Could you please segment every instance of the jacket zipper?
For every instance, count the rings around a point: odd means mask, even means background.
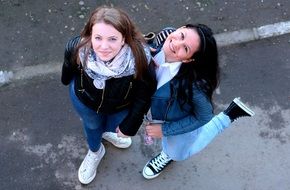
[[[103,103],[105,90],[105,86],[102,92],[102,96],[100,105],[98,106],[97,113],[98,113]]]
[[[164,120],[167,120],[167,116],[172,103],[173,98],[170,98],[170,99],[167,106],[165,115]]]
[[[130,84],[126,94],[124,98],[125,100],[129,94],[130,90],[132,87],[132,82],[130,82]]]
[[[83,68],[81,67],[80,71],[81,73],[80,81],[81,79],[80,83],[81,82],[80,86],[81,84],[81,89],[79,89],[77,90],[83,93],[85,91],[83,85]]]
[[[169,102],[168,102],[166,110],[164,117],[164,120],[168,119],[167,118],[168,113],[172,103],[174,101],[174,97],[173,97],[175,94],[175,90],[172,86],[172,91],[171,92],[172,94],[170,96]]]

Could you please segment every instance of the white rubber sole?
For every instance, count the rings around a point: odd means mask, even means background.
[[[254,111],[253,111],[244,104],[240,99],[240,97],[236,98],[233,100],[233,101],[247,113],[251,116],[254,116],[255,115]]]

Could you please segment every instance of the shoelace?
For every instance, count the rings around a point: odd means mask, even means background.
[[[158,171],[163,169],[167,164],[170,160],[170,159],[165,158],[166,154],[165,156],[163,152],[161,152],[159,156],[158,156],[153,160],[150,162],[150,164],[154,169],[154,170],[158,172]]]
[[[89,155],[85,157],[84,164],[85,167],[83,167],[87,169],[88,168],[94,168],[95,166],[96,159],[97,159],[99,158],[94,158],[94,155],[90,154]]]

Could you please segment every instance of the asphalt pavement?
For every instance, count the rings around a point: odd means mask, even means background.
[[[179,0],[175,1],[102,1],[44,1],[0,0],[0,30],[1,34],[0,55],[2,59],[0,66],[0,95],[1,99],[0,120],[0,165],[2,169],[0,173],[0,189],[41,189],[45,190],[72,189],[124,190],[163,189],[174,190],[178,189],[221,190],[284,190],[289,189],[290,160],[289,156],[290,144],[290,87],[288,82],[290,78],[290,54],[289,15],[290,2],[286,0],[276,1],[214,1],[210,0],[202,1]],[[96,178],[90,185],[84,186],[79,183],[77,177],[77,170],[87,150],[80,121],[69,100],[68,89],[60,83],[60,70],[62,62],[64,43],[72,36],[79,32],[93,7],[104,4],[122,7],[126,10],[143,32],[156,31],[166,26],[180,26],[186,22],[195,22],[204,23],[212,27],[217,37],[220,48],[221,84],[215,95],[216,114],[222,110],[235,96],[240,96],[257,114],[252,118],[242,118],[221,134],[202,152],[183,162],[177,162],[168,167],[159,177],[153,180],[144,179],[141,172],[144,165],[160,148],[158,142],[151,146],[144,146],[142,137],[143,127],[133,139],[133,144],[129,149],[120,150],[105,142],[106,154],[99,167]]]

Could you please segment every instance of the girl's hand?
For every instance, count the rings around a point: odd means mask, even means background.
[[[162,138],[163,134],[162,135],[162,130],[161,126],[163,125],[160,124],[149,124],[145,126],[145,128],[147,135],[152,137],[155,138]]]
[[[157,51],[157,49],[150,47],[150,51],[153,53]]]

